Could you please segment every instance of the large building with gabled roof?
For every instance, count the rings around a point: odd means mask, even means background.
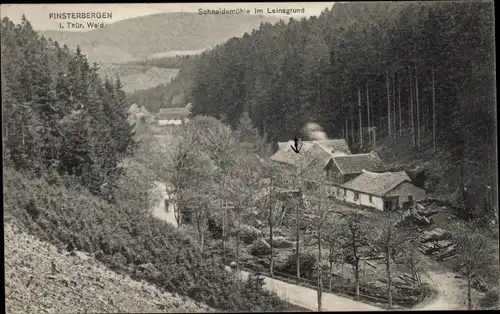
[[[410,202],[419,201],[426,198],[425,190],[414,185],[406,172],[387,172],[377,173],[364,170],[361,174],[349,181],[342,184],[332,183],[334,187],[334,197],[339,200],[349,203],[366,207],[369,207],[384,211],[391,210],[402,207],[403,203]]]
[[[338,156],[331,156],[324,167],[324,169],[329,179],[333,181],[342,183],[350,180],[361,174],[363,170],[381,172],[385,168],[382,160],[374,151],[369,153]]]
[[[186,123],[190,119],[188,119],[191,113],[192,104],[188,104],[186,107],[174,108],[160,108],[158,116],[158,125],[162,126],[171,125],[181,125]]]

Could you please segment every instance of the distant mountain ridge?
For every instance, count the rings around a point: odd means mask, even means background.
[[[121,63],[140,59],[149,58],[154,55],[168,54],[172,51],[199,51],[224,42],[231,37],[241,36],[246,32],[250,32],[264,22],[276,23],[280,18],[274,17],[251,15],[202,15],[195,13],[160,13],[120,21],[110,24],[103,28],[84,32],[56,31],[45,31],[40,33],[74,49],[78,44],[91,61]]]

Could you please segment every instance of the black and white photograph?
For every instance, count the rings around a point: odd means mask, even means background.
[[[494,1],[409,1],[162,3],[101,3],[1,4],[1,63],[5,313],[189,313],[498,310],[500,290],[495,26]]]

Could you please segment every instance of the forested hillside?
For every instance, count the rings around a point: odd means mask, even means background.
[[[252,311],[291,310],[296,309],[263,288],[263,278],[252,278],[243,283],[224,269],[224,264],[216,254],[201,251],[187,230],[178,230],[152,216],[149,210],[151,199],[150,192],[152,177],[149,159],[135,167],[123,165],[124,157],[134,158],[138,151],[131,127],[127,121],[127,108],[119,79],[101,81],[97,74],[97,65],[91,66],[76,46],[76,52],[38,35],[24,16],[18,26],[7,18],[2,19],[1,38],[2,101],[4,164],[4,218],[8,223],[16,225],[41,240],[49,242],[64,251],[84,251],[113,270],[157,286],[161,290],[178,293],[200,301],[220,311]],[[51,294],[44,294],[44,306],[50,311],[60,308],[63,300]],[[11,291],[7,294],[11,308],[21,308],[25,305]],[[25,288],[35,295],[38,287],[28,283]],[[40,269],[33,274],[36,279],[47,274]],[[114,306],[113,300],[102,301],[108,306]]]
[[[23,17],[21,25],[16,25],[5,17],[2,22],[2,82],[2,94],[3,138],[5,151],[4,160],[20,171],[26,170],[40,175],[54,171],[61,175],[74,175],[86,186],[96,193],[100,195],[104,186],[112,187],[112,178],[120,172],[117,166],[123,157],[130,155],[133,147],[132,127],[127,122],[125,98],[119,78],[102,80],[97,76],[98,66],[90,65],[77,46],[76,52],[71,51],[65,44],[62,48],[58,43],[39,36],[33,29],[30,23]]]
[[[127,102],[130,106],[135,103],[145,107],[149,112],[158,112],[160,108],[185,106],[188,101],[189,91],[193,83],[192,76],[190,75],[184,75],[175,80],[175,78],[169,83],[159,85],[148,89],[136,91],[132,93],[127,94]],[[166,58],[156,59],[138,62],[138,65],[149,66],[154,66],[160,68],[166,68],[177,67],[185,73],[193,73],[195,63],[199,56],[184,56],[186,57],[172,58]]]
[[[209,48],[224,41],[233,36],[240,36],[256,27],[263,21],[275,21],[277,18],[252,15],[201,15],[196,13],[180,12],[173,12],[148,15],[129,19],[110,24],[103,28],[85,32],[79,32],[45,31],[44,35],[62,43],[72,46],[80,45],[85,52],[90,54],[91,59],[106,62],[126,62],[163,54],[173,50],[182,51],[190,51]]]
[[[263,25],[257,30],[241,38],[234,38],[206,53],[189,69],[183,69],[170,86],[181,90],[193,104],[195,113],[225,117],[235,126],[243,111],[248,111],[262,133],[267,133],[272,140],[284,140],[292,138],[306,122],[314,121],[322,125],[331,137],[345,137],[351,145],[360,146],[365,150],[376,146],[379,140],[385,138],[395,139],[409,135],[411,153],[441,151],[444,159],[443,165],[446,178],[440,183],[450,195],[459,186],[471,193],[480,193],[479,199],[483,200],[486,185],[495,187],[496,159],[495,151],[494,42],[493,2],[373,2],[369,3],[338,3],[318,17]],[[376,142],[371,144],[366,127],[376,127]]]

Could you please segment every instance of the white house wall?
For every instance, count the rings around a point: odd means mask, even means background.
[[[339,187],[340,195],[337,193],[337,189],[335,189],[335,195],[336,199],[352,204],[369,207],[374,208],[379,210],[383,210],[383,199],[377,196],[373,196],[370,203],[370,195],[359,192],[359,196],[360,196],[358,200],[354,200],[355,192],[351,190],[346,189],[346,194],[344,197],[344,189]]]
[[[385,195],[388,196],[398,196],[399,198],[399,203],[400,205],[404,203],[409,201],[409,200],[408,196],[412,196],[414,201],[420,201],[426,199],[425,190],[416,186],[409,182],[403,182],[395,188]]]
[[[158,125],[162,126],[167,125],[180,125],[184,122],[183,121],[179,119],[177,120],[158,120]]]
[[[368,194],[364,194],[360,193],[360,204],[364,206],[375,208],[379,210],[383,211],[383,199],[380,197],[374,196],[373,195],[370,203],[370,197]]]

